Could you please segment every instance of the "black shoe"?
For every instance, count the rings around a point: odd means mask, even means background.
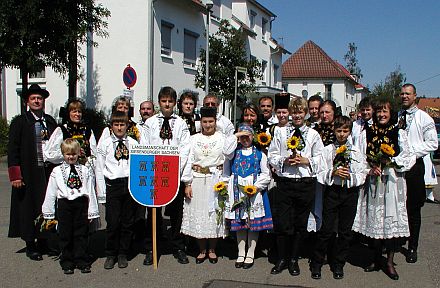
[[[381,265],[378,263],[372,263],[372,264],[364,268],[364,272],[369,272],[380,271],[381,269]]]
[[[250,269],[254,264],[254,259],[251,257],[246,257],[246,259],[250,259],[253,261],[249,263],[244,262],[243,265],[243,267],[241,268],[246,269]]]
[[[287,268],[288,264],[288,262],[284,259],[280,259],[271,270],[271,274],[275,275],[280,273]]]
[[[343,279],[344,277],[343,267],[339,266],[335,266],[333,269],[333,278],[339,280],[339,279]]]
[[[110,257],[107,257],[105,262],[104,265],[104,269],[113,269],[116,262],[116,257],[112,256],[108,256]]]
[[[413,249],[409,249],[406,256],[406,262],[409,263],[416,263],[417,261],[417,251]]]
[[[147,251],[146,254],[145,258],[143,262],[143,265],[145,265],[149,266],[153,264],[153,251]]]
[[[91,267],[89,266],[85,266],[80,268],[81,273],[85,274],[90,273],[91,273]]]
[[[394,265],[387,265],[385,269],[385,271],[386,275],[390,277],[393,280],[398,280],[399,278],[399,276],[397,272],[394,267]]]
[[[440,204],[440,201],[436,199],[432,200],[430,199],[426,199],[426,203],[435,204]]]
[[[316,280],[321,279],[321,265],[311,262],[313,263],[310,264],[311,278]]]
[[[210,263],[212,264],[216,264],[218,262],[218,258],[214,250],[210,249],[208,252],[208,258]],[[214,257],[210,257],[211,254],[213,254],[216,256]]]
[[[26,256],[30,258],[30,259],[35,261],[39,261],[43,260],[42,255],[40,252],[33,250],[27,250],[26,252]]]
[[[183,264],[188,264],[189,262],[188,258],[186,254],[183,250],[178,250],[173,254],[174,258],[176,258],[178,262],[178,263]]]
[[[128,265],[127,256],[125,255],[118,255],[118,268],[126,268]]]
[[[74,270],[69,268],[65,268],[67,269],[63,269],[64,274],[69,275],[74,274]]]
[[[242,258],[243,260],[243,261],[237,261],[235,263],[235,268],[239,269],[243,267],[244,264],[244,259],[246,257],[242,256],[238,256],[237,260],[240,258]]]
[[[204,262],[205,261],[207,257],[205,256],[207,256],[206,253],[207,255],[206,251],[204,252],[200,252],[199,256],[202,255],[204,256],[202,257],[197,257],[196,260],[196,264],[200,264]]]
[[[298,260],[296,259],[291,259],[288,265],[288,269],[289,273],[293,276],[297,276],[300,275],[300,269],[298,264]]]

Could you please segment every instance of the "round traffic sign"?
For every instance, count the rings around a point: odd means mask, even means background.
[[[133,87],[136,83],[137,79],[137,75],[134,69],[129,65],[127,65],[123,72],[123,81],[127,88],[129,88]]]

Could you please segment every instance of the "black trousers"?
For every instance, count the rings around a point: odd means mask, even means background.
[[[407,189],[407,209],[410,235],[408,243],[408,249],[412,249],[417,250],[418,246],[418,242],[420,233],[421,223],[421,209],[424,205],[426,197],[424,176],[425,170],[423,158],[418,158],[415,165],[405,174]]]
[[[88,199],[86,196],[82,196],[73,200],[61,199],[58,200],[58,214],[59,244],[61,251],[60,264],[63,269],[74,269],[75,267],[82,268],[90,264],[87,253],[88,219]]]
[[[310,178],[292,179],[283,177],[279,177],[277,183],[277,189],[272,198],[272,213],[274,225],[274,229],[276,233],[287,234],[292,235],[296,232],[306,232],[309,214],[311,212],[314,202],[316,186],[316,178]]]
[[[106,235],[106,247],[105,252],[107,256],[127,255],[130,248],[133,235],[133,229],[137,203],[132,198],[128,190],[128,178],[117,178],[119,179],[112,180],[106,179],[106,220],[107,224]]]
[[[349,244],[353,236],[352,228],[357,209],[357,204],[359,192],[359,187],[354,187],[349,189],[338,185],[333,185],[325,189],[323,200],[323,210],[322,214],[323,218],[323,223],[321,228],[317,234],[317,240],[313,254],[313,262],[320,265],[323,265],[328,246],[334,232],[336,218],[338,222],[337,229],[338,235],[333,248],[335,252],[332,265],[342,267],[344,266],[348,255],[349,248]]]
[[[184,198],[185,184],[181,181],[180,186],[178,193],[176,197],[166,208],[166,213],[170,218],[171,229],[170,230],[170,237],[169,241],[173,251],[181,250],[185,250],[185,239],[184,235],[180,232],[183,216],[183,204]]]

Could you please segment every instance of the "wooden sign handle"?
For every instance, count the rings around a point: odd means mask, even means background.
[[[156,209],[154,206],[152,209],[152,233],[153,251],[153,262],[154,270],[157,270],[157,254],[156,229]]]

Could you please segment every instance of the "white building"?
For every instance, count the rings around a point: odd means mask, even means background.
[[[122,94],[125,87],[122,78],[123,69],[129,64],[137,71],[137,81],[133,89],[136,114],[140,101],[151,99],[156,102],[158,92],[162,86],[172,86],[178,93],[185,89],[198,91],[200,101],[205,93],[193,85],[199,63],[200,49],[206,47],[205,33],[207,9],[203,1],[195,0],[133,0],[129,1],[101,0],[104,6],[110,10],[111,16],[108,20],[108,29],[109,37],[94,39],[99,44],[97,48],[82,47],[82,52],[88,55],[82,64],[83,80],[78,82],[78,96],[87,93],[92,93],[87,84],[94,80],[100,88],[101,102],[97,109],[109,108],[114,98]],[[247,33],[247,54],[263,63],[263,77],[257,84],[260,95],[273,95],[281,90],[281,72],[282,54],[288,52],[272,39],[271,26],[276,16],[266,8],[254,0],[215,0],[211,11],[210,34],[216,33],[221,19],[227,19],[236,28],[244,29]],[[55,116],[60,106],[64,106],[68,95],[67,81],[51,69],[47,68],[41,73],[30,77],[29,84],[36,83],[49,90],[51,94],[46,103],[46,112]],[[4,69],[2,75],[2,112],[9,120],[15,115],[20,113],[20,99],[17,95],[21,90],[21,82],[18,69]],[[93,69],[96,73],[96,77],[91,77]]]
[[[300,95],[307,99],[311,96],[319,93],[324,100],[333,100],[341,109],[343,114],[347,115],[352,111],[356,111],[357,106],[361,99],[366,96],[367,89],[360,84],[353,75],[351,75],[342,65],[331,58],[317,45],[312,41],[308,41],[286,60],[283,64],[282,80],[285,91],[296,95]]]

